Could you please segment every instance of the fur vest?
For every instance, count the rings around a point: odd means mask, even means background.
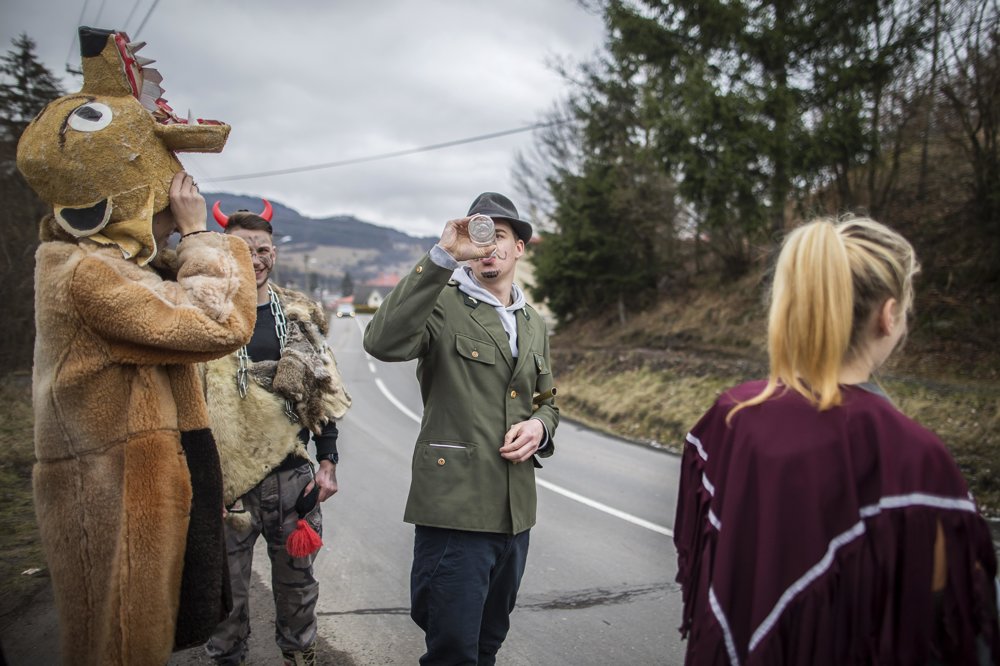
[[[329,330],[327,317],[319,305],[298,292],[273,286],[287,320],[288,340],[280,361],[264,361],[251,364],[245,397],[241,397],[237,385],[238,359],[235,353],[204,365],[205,387],[210,421],[219,449],[222,467],[224,503],[228,506],[259,483],[290,454],[298,452],[304,458],[308,456],[298,435],[304,426],[318,434],[327,421],[341,418],[350,407],[351,399],[344,386],[334,358],[324,341]],[[293,422],[285,412],[287,398],[298,418]]]

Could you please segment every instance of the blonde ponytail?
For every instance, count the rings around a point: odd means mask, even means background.
[[[735,406],[729,413],[727,420],[740,410],[767,401],[780,387],[798,392],[822,411],[841,404],[841,395],[838,380],[845,361],[857,351],[861,333],[872,312],[889,298],[895,298],[906,312],[911,308],[913,299],[912,277],[919,270],[912,247],[901,235],[870,219],[849,217],[842,220],[819,219],[795,229],[785,240],[775,268],[768,325],[769,379],[760,394]]]

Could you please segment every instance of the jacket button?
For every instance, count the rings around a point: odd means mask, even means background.
[[[473,351],[471,354],[472,358],[478,358],[479,356],[479,352],[477,351]]]
[[[446,462],[444,458],[440,458],[437,460],[437,464],[440,466],[446,465],[445,464]]]
[[[518,394],[519,393],[515,390],[511,390],[510,395],[511,398],[517,398]]]
[[[423,267],[419,265],[415,268],[415,272],[419,274],[422,273]]]

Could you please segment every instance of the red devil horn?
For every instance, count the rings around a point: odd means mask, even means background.
[[[213,211],[213,215],[218,224],[225,229],[228,225],[228,216],[227,216],[221,212],[220,201],[217,200],[214,205],[212,211]]]
[[[271,222],[273,211],[272,206],[267,199],[262,199],[264,205],[264,209],[260,216],[260,217],[268,222]]]

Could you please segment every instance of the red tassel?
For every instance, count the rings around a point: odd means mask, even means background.
[[[299,519],[296,528],[289,536],[286,543],[286,549],[291,556],[297,558],[307,557],[317,551],[323,544],[322,539],[308,523],[305,519]]]

